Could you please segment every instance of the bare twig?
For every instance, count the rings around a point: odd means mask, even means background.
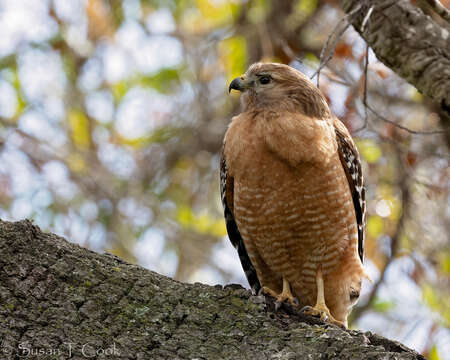
[[[320,71],[326,66],[333,56],[338,43],[345,31],[351,26],[348,22],[344,28],[339,31],[334,39],[329,53],[325,60],[324,59],[326,50],[329,48],[329,45],[333,36],[337,31],[338,27],[342,24],[340,21],[335,28],[329,36],[324,47],[322,48],[319,61],[319,67],[316,71],[311,77],[312,80],[317,74],[317,87],[319,87]]]
[[[390,144],[395,144],[399,147],[396,148],[404,154],[408,154],[411,150],[409,145],[404,144],[384,135],[379,131],[376,129],[371,129],[372,131],[376,133],[380,141]],[[450,160],[450,154],[433,152],[434,151],[426,151],[423,150],[419,151],[415,151],[414,153],[418,156],[422,157],[423,158],[429,157],[442,158],[449,158]]]
[[[381,115],[368,104],[367,97],[368,92],[367,88],[368,80],[369,49],[369,45],[367,43],[366,45],[365,60],[363,74],[364,72],[363,94],[364,116],[364,121],[363,125],[359,128],[353,131],[354,134],[367,128],[368,121],[369,119],[368,114],[368,110],[379,119],[383,121],[391,124],[402,130],[406,131],[411,134],[416,135],[427,135],[444,134],[450,131],[450,128],[448,128],[441,130],[424,131],[414,130],[399,124],[396,122],[385,117]],[[365,20],[369,18],[369,16],[366,16]]]
[[[330,80],[329,81],[342,85],[349,87],[352,85],[352,84],[344,79],[336,77],[336,74],[332,72],[329,72],[325,71],[321,73]]]
[[[345,32],[350,26],[350,21],[348,21],[346,25],[340,30],[338,30],[344,22],[348,20],[356,14],[360,10],[362,5],[360,4],[357,6],[342,18],[339,21],[333,30],[328,37],[326,42],[320,53],[319,67],[316,71],[311,77],[312,80],[317,74],[317,87],[319,87],[320,72],[327,64],[333,56],[337,45],[342,36]],[[324,61],[326,51],[330,48],[330,43],[334,36],[335,36],[331,46],[331,50],[330,50],[328,55]]]
[[[365,26],[369,19],[371,14],[372,14],[374,8],[373,4],[369,9],[366,15],[363,20],[361,27],[361,31],[363,32],[365,28]]]
[[[364,122],[362,126],[353,132],[356,133],[366,128],[368,123],[368,114],[367,97],[367,93],[368,73],[369,53],[369,46],[367,43],[366,46],[365,58],[364,67],[364,76],[363,93],[364,115]]]
[[[412,178],[415,183],[430,189],[434,191],[448,191],[450,190],[450,186],[442,186],[430,183],[419,179],[415,176]]]
[[[293,60],[295,60],[301,63],[302,61],[302,60],[294,51],[289,45],[287,41],[284,38],[280,37],[276,40],[278,40],[278,42],[285,53],[287,55]]]
[[[443,6],[439,0],[426,0],[427,2],[430,6],[441,18],[450,23],[450,10]]]
[[[390,120],[385,117],[381,115],[368,104],[366,104],[367,109],[369,109],[371,113],[372,113],[379,119],[383,121],[391,124],[402,130],[406,131],[411,134],[416,135],[429,135],[440,134],[444,134],[450,131],[450,129],[448,128],[441,130],[423,131],[413,130],[409,128],[399,124],[394,121]]]

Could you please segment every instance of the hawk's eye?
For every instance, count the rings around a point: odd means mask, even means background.
[[[264,75],[265,76],[262,76],[259,78],[259,82],[264,85],[264,84],[268,84],[271,80],[270,76]]]

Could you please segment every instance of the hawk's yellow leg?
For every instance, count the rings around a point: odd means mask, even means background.
[[[276,299],[276,306],[277,308],[282,305],[280,304],[286,301],[294,307],[298,306],[298,300],[292,295],[289,282],[283,276],[283,288],[281,293],[277,294],[276,292],[269,288],[265,286],[261,289],[264,293],[268,294]]]
[[[320,266],[316,274],[317,293],[317,297],[316,304],[314,307],[307,306],[303,307],[301,311],[305,314],[320,317],[321,320],[329,322],[342,327],[346,328],[346,325],[342,322],[337,320],[331,315],[330,311],[326,305],[325,301],[324,292],[324,283],[323,279],[322,270]]]

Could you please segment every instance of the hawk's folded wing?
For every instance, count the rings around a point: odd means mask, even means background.
[[[358,151],[345,126],[337,118],[334,123],[339,156],[347,178],[352,196],[356,217],[358,229],[358,253],[361,260],[363,262],[364,248],[364,233],[366,208],[365,193],[365,188],[363,182],[362,169]]]
[[[237,251],[245,274],[251,288],[254,294],[257,294],[261,288],[255,269],[251,262],[247,252],[242,238],[236,223],[233,212],[233,197],[234,185],[233,178],[227,174],[227,165],[224,153],[222,148],[220,164],[220,182],[221,198],[224,209],[224,214],[228,235],[232,244]]]

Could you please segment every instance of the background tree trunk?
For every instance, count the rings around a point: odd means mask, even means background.
[[[56,235],[43,233],[29,221],[11,222],[0,221],[0,359],[13,359],[22,357],[45,359],[85,359],[89,357],[131,359],[368,359],[424,359],[422,356],[398,343],[368,332],[346,331],[331,325],[324,325],[318,320],[290,312],[286,309],[273,313],[273,304],[262,296],[251,296],[250,292],[238,286],[210,286],[199,284],[184,284],[123,261],[109,254],[101,255],[67,242]]]

